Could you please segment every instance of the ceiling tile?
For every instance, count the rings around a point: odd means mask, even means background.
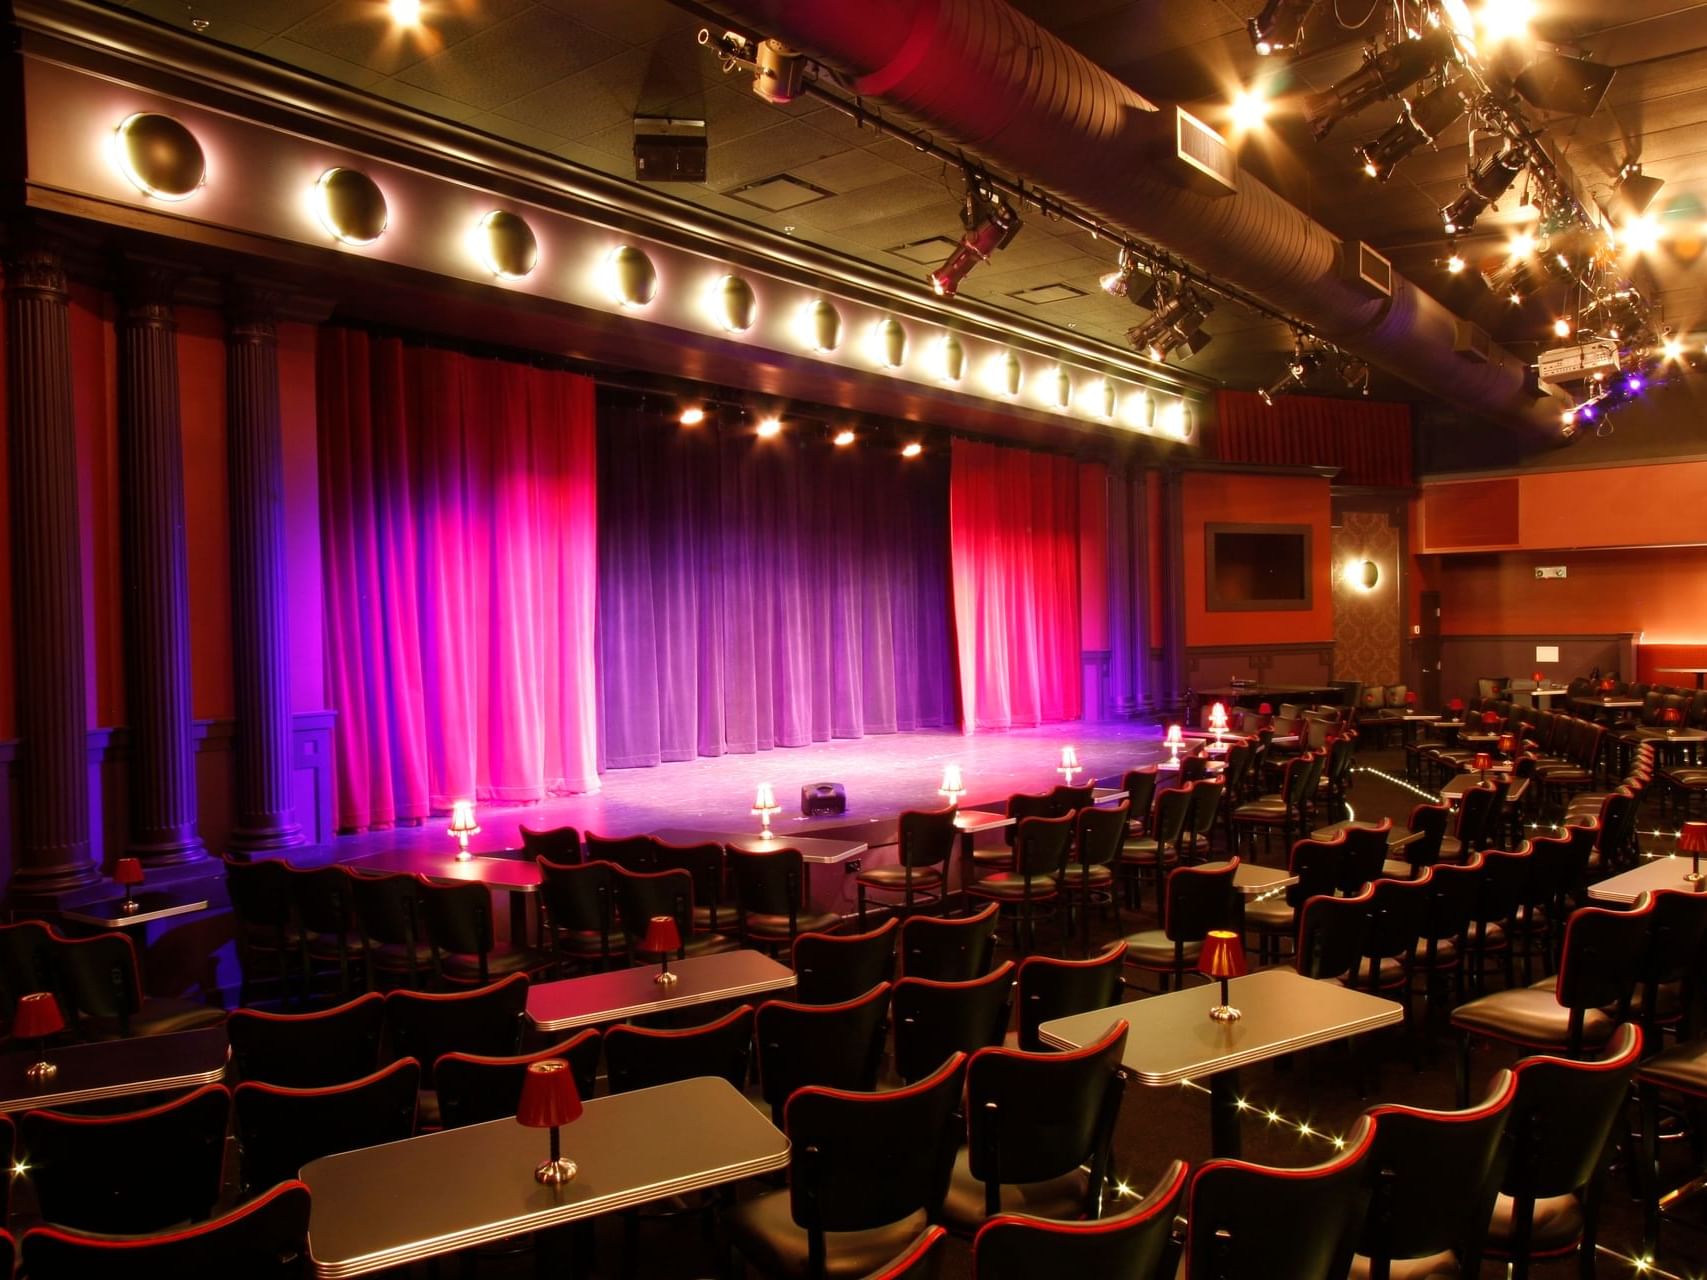
[[[623,47],[615,40],[574,24],[554,12],[536,7],[494,24],[403,70],[398,77],[418,87],[489,110],[615,55]]]

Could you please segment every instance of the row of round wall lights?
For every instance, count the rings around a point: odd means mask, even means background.
[[[207,182],[206,158],[194,134],[174,117],[144,111],[127,116],[115,130],[116,163],[127,180],[146,196],[166,201],[185,200]],[[1159,410],[1155,395],[1141,388],[1122,396],[1115,381],[1102,376],[1077,395],[1072,370],[1057,365],[1039,381],[1036,398],[1041,407],[1065,414],[1077,405],[1085,414],[1141,432],[1159,431],[1185,440],[1192,432],[1192,413],[1184,400],[1173,400]],[[343,165],[323,171],[315,182],[314,209],[323,228],[340,243],[358,247],[374,244],[386,231],[390,215],[383,191],[366,173]],[[529,276],[539,263],[539,241],[526,219],[505,209],[485,213],[472,231],[472,250],[483,268],[499,281],[516,282]],[[623,243],[606,254],[599,272],[601,289],[613,304],[625,309],[644,309],[659,296],[658,269],[643,249]],[[711,325],[732,336],[748,332],[758,319],[758,300],[752,285],[739,274],[724,272],[710,280],[701,307]],[[802,304],[794,327],[798,342],[813,354],[831,355],[843,345],[842,313],[831,300],[819,296]],[[906,326],[895,316],[882,316],[864,334],[865,355],[873,366],[888,373],[905,369],[911,347]],[[927,351],[928,372],[944,386],[959,386],[965,378],[969,359],[959,335],[947,330]],[[981,380],[989,394],[1018,401],[1025,383],[1023,364],[1015,351],[1003,348],[986,362]]]

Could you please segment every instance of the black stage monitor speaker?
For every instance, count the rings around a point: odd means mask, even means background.
[[[808,818],[845,814],[847,810],[847,799],[844,785],[837,783],[805,784],[801,789],[801,814]]]

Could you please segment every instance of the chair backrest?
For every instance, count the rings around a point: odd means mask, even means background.
[[[1408,880],[1378,879],[1369,885],[1370,895],[1364,953],[1369,962],[1369,980],[1372,986],[1379,980],[1379,960],[1397,957],[1408,962],[1414,954],[1426,922],[1433,891],[1431,882],[1436,869],[1426,867],[1417,878]]]
[[[232,1064],[239,1079],[297,1088],[333,1085],[371,1075],[378,1063],[385,1008],[384,996],[371,991],[331,1009],[299,1014],[285,1014],[253,1009],[234,1009],[226,1021]]]
[[[533,829],[525,825],[519,825],[519,832],[522,850],[531,858],[544,858],[560,864],[571,865],[581,862],[583,855],[582,842],[579,830],[571,825],[548,829]]]
[[[1559,1004],[1573,1010],[1616,1007],[1621,1018],[1628,1011],[1637,980],[1641,975],[1655,908],[1653,895],[1643,895],[1629,911],[1587,906],[1574,912],[1567,921],[1556,990]]]
[[[935,1213],[946,1192],[957,1145],[956,1128],[949,1122],[960,1102],[966,1064],[964,1055],[956,1055],[930,1077],[896,1091],[859,1093],[810,1085],[789,1098],[782,1124],[791,1143],[789,1184],[792,1220],[808,1232],[808,1275],[824,1275],[825,1232],[865,1230],[894,1223],[919,1212]]]
[[[660,841],[657,845],[657,864],[660,871],[683,871],[691,877],[693,900],[697,907],[708,909],[710,931],[717,932],[721,925],[720,914],[726,903],[724,856],[723,846],[715,841],[691,845],[675,845]]]
[[[1329,840],[1302,839],[1294,842],[1289,854],[1288,865],[1289,873],[1297,882],[1285,889],[1287,903],[1296,908],[1313,896],[1333,896],[1340,884],[1347,837],[1343,830]]]
[[[435,953],[486,956],[493,948],[495,942],[491,889],[479,881],[441,881],[422,877],[418,893],[425,934]]]
[[[352,888],[350,875],[340,864],[331,864],[312,868],[287,867],[288,897],[303,929],[311,933],[344,938],[352,928]]]
[[[253,861],[224,854],[221,859],[224,865],[227,892],[239,929],[259,929],[282,933],[290,923],[291,900],[285,863],[269,859]]]
[[[1146,817],[1150,814],[1156,793],[1158,777],[1157,769],[1150,767],[1125,771],[1120,788],[1127,793],[1131,814]]]
[[[605,1035],[605,1053],[610,1093],[620,1093],[696,1077],[718,1077],[729,1081],[739,1092],[745,1089],[750,1068],[754,1013],[752,1006],[744,1004],[717,1020],[698,1026],[682,1028],[653,1028],[621,1023],[610,1028]]]
[[[1384,818],[1374,826],[1357,826],[1344,829],[1345,851],[1338,888],[1344,894],[1355,895],[1364,885],[1381,878],[1387,854],[1387,841],[1393,825],[1390,818]]]
[[[632,872],[647,873],[657,871],[657,838],[646,834],[617,837],[607,837],[588,832],[583,835],[584,857],[590,861],[604,861]]]
[[[497,1057],[515,1053],[528,991],[528,980],[525,974],[515,974],[488,986],[465,992],[435,993],[395,990],[386,995],[385,1022],[392,1057],[414,1057],[418,1062],[433,1063],[446,1053],[463,1052]]]
[[[1415,867],[1431,866],[1437,863],[1452,816],[1451,808],[1444,804],[1425,803],[1414,807],[1407,823],[1409,831],[1422,833],[1422,837],[1404,846],[1404,857]]]
[[[1093,1221],[1061,1221],[1008,1213],[988,1219],[979,1229],[973,1243],[973,1280],[1034,1280],[1038,1277],[1129,1277],[1133,1280],[1162,1280],[1161,1264],[1169,1249],[1171,1233],[1188,1185],[1188,1164],[1176,1159],[1166,1168],[1157,1183],[1133,1206]]]
[[[993,960],[1000,907],[993,903],[975,915],[964,917],[911,916],[902,923],[900,937],[900,970],[903,975],[948,982],[965,981],[987,974]]]
[[[18,999],[24,995],[53,989],[53,976],[51,959],[53,931],[41,921],[26,920],[13,924],[0,924],[0,1002],[8,1019]]]
[[[1661,984],[1682,983],[1680,1008],[1693,1011],[1707,954],[1707,894],[1677,890],[1667,890],[1652,894],[1653,907],[1648,944],[1642,960],[1643,1012],[1658,1010],[1658,989]]]
[[[1003,829],[1004,839],[1010,847],[1014,845],[1019,824],[1029,817],[1048,818],[1062,816],[1053,793],[1032,794],[1028,793],[1016,793],[1009,796],[1005,810],[1007,816],[1015,819],[1015,823]]]
[[[588,862],[580,864],[562,864],[541,857],[536,860],[541,872],[540,896],[552,929],[578,933],[608,935],[614,918],[613,865],[606,862]]]
[[[356,874],[351,875],[351,888],[357,926],[364,938],[373,943],[395,946],[413,946],[423,938],[419,918],[419,897],[420,881],[414,876],[402,872],[376,875]]]
[[[883,982],[857,999],[836,1005],[816,1006],[784,1001],[765,1001],[756,1011],[754,1023],[762,1095],[772,1109],[773,1119],[780,1123],[784,1106],[792,1092],[809,1084],[864,1092],[875,1088],[884,1044],[885,1017],[890,999],[890,986]]]
[[[309,1187],[291,1179],[207,1222],[142,1239],[116,1239],[50,1227],[35,1227],[25,1234],[20,1248],[24,1273],[33,1280],[85,1280],[93,1276],[121,1276],[137,1280],[167,1280],[171,1277],[241,1277],[245,1280],[300,1280],[306,1269],[308,1224],[311,1204]]]
[[[1071,812],[1057,817],[1031,817],[1023,819],[1016,825],[1014,864],[1016,873],[1025,876],[1042,876],[1058,874],[1063,868],[1072,843],[1074,831],[1074,818]]]
[[[1345,1138],[1345,1150],[1326,1163],[1304,1168],[1273,1169],[1237,1160],[1214,1159],[1199,1167],[1190,1184],[1187,1240],[1182,1280],[1224,1280],[1259,1276],[1266,1280],[1320,1280],[1347,1275],[1358,1232],[1365,1218],[1369,1196],[1365,1175],[1376,1128],[1367,1116],[1359,1119]]]
[[[141,1008],[142,999],[133,941],[126,935],[117,931],[68,940],[53,934],[50,940],[50,964],[62,997],[68,1005],[67,1018],[87,1017],[117,1019],[122,1035],[129,1035],[129,1018]]]
[[[300,1089],[250,1082],[239,1085],[235,1092],[236,1131],[241,1154],[242,1183],[246,1191],[257,1191],[297,1176],[303,1166],[323,1156],[413,1137],[421,1078],[420,1063],[405,1057],[366,1077],[339,1085]]]
[[[1184,831],[1190,816],[1191,804],[1191,786],[1164,788],[1157,793],[1150,835],[1157,843],[1158,848],[1178,842]]]
[[[1486,850],[1484,854],[1484,865],[1478,881],[1478,895],[1472,910],[1472,921],[1479,925],[1498,923],[1502,925],[1513,917],[1521,903],[1523,888],[1529,874],[1527,863],[1530,856],[1526,851]]]
[[[1129,800],[1110,806],[1089,806],[1077,812],[1075,840],[1078,864],[1083,867],[1110,865],[1117,859],[1127,836],[1131,808]]]
[[[1191,807],[1187,826],[1195,835],[1208,836],[1212,831],[1219,813],[1222,799],[1226,789],[1224,781],[1204,779],[1193,784],[1191,796]]]
[[[756,852],[729,848],[727,856],[739,912],[783,916],[796,916],[804,903],[805,877],[803,857],[797,849],[785,848]]]
[[[231,1095],[223,1085],[208,1085],[161,1105],[122,1114],[76,1115],[44,1110],[26,1112],[18,1122],[19,1140],[43,1220],[73,1230],[119,1235],[155,1232],[207,1217],[219,1197]]]
[[[1503,1141],[1517,1091],[1517,1077],[1503,1069],[1495,1075],[1483,1100],[1462,1111],[1433,1111],[1398,1105],[1377,1106],[1368,1113],[1375,1125],[1375,1138],[1369,1161],[1372,1194],[1358,1253],[1388,1262],[1426,1257],[1452,1250],[1465,1254],[1484,1237],[1505,1168]]]
[[[967,1067],[966,1100],[968,1166],[972,1177],[984,1184],[986,1213],[999,1213],[1002,1185],[1042,1182],[1067,1175],[1082,1166],[1089,1170],[1084,1216],[1100,1215],[1104,1177],[1124,1083],[1121,1061],[1129,1029],[1126,1020],[1116,1020],[1100,1039],[1074,1051],[1041,1053],[995,1047],[974,1053]]]
[[[1064,784],[1055,786],[1048,794],[1052,804],[1051,816],[1064,816],[1072,814],[1095,803],[1094,786],[1088,783],[1083,785]]]
[[[1126,950],[1125,942],[1116,942],[1095,958],[1072,960],[1034,955],[1022,959],[1016,976],[1016,996],[1019,1006],[1019,1048],[1035,1051],[1045,1048],[1037,1033],[1042,1023],[1117,1004],[1122,990],[1122,967]]]
[[[1296,971],[1306,977],[1329,979],[1348,974],[1358,965],[1363,955],[1373,889],[1367,885],[1362,892],[1352,897],[1318,897],[1307,900],[1298,911],[1299,926],[1295,962]]]
[[[1511,1156],[1501,1190],[1521,1201],[1569,1194],[1587,1185],[1593,1177],[1607,1143],[1627,1101],[1629,1082],[1640,1060],[1642,1036],[1636,1025],[1627,1022],[1615,1032],[1599,1060],[1587,1061],[1544,1055],[1524,1058],[1513,1068],[1519,1084],[1510,1122]]]
[[[895,966],[895,952],[901,925],[893,916],[876,929],[866,933],[850,935],[815,933],[799,935],[792,945],[792,961],[796,976],[794,999],[805,1004],[833,1004],[851,1000],[892,978]]]
[[[1458,810],[1455,833],[1465,849],[1484,847],[1489,823],[1503,799],[1499,786],[1492,782],[1471,785],[1463,794]]]
[[[895,983],[892,995],[895,1070],[903,1081],[910,1082],[931,1074],[955,1052],[971,1053],[1002,1042],[1008,1023],[1014,988],[1014,964],[1007,961],[989,974],[971,980],[944,982],[908,976]]]
[[[1485,855],[1478,852],[1469,855],[1465,862],[1458,864],[1436,864],[1431,869],[1429,906],[1424,918],[1422,937],[1425,943],[1461,938],[1468,928],[1480,890],[1480,883],[1485,863]]]
[[[1167,938],[1175,943],[1201,941],[1210,930],[1228,927],[1232,923],[1235,901],[1234,877],[1240,861],[1235,857],[1221,863],[1176,867],[1168,873],[1164,927]]]
[[[452,1128],[515,1116],[528,1066],[535,1061],[565,1059],[582,1097],[592,1096],[596,1083],[601,1041],[599,1030],[590,1027],[557,1044],[520,1055],[485,1055],[453,1052],[441,1055],[431,1067],[431,1080],[438,1097],[441,1125]]]
[[[637,945],[646,933],[649,922],[654,916],[666,916],[674,919],[683,947],[677,950],[680,955],[693,931],[693,887],[691,874],[685,870],[636,872],[617,865],[612,869],[621,926],[631,948]]]
[[[1256,754],[1256,748],[1248,741],[1235,744],[1228,752],[1221,778],[1227,794],[1236,798],[1242,795]]]
[[[897,838],[898,863],[904,867],[933,867],[946,864],[953,854],[959,835],[955,822],[956,809],[951,807],[932,811],[906,810],[900,814]]]

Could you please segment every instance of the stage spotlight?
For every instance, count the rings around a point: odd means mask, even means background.
[[[1355,152],[1368,176],[1385,182],[1400,162],[1424,144],[1431,144],[1448,127],[1464,116],[1468,107],[1453,81],[1440,86],[1413,104],[1406,100],[1399,119],[1376,139],[1357,148]]]
[[[1664,180],[1645,176],[1640,162],[1628,159],[1621,167],[1614,185],[1614,199],[1618,206],[1630,215],[1639,216],[1645,213],[1664,184]]]
[[[1260,14],[1247,22],[1247,30],[1255,50],[1261,57],[1295,47],[1301,43],[1304,24],[1315,5],[1315,0],[1268,0]]]
[[[1672,361],[1680,360],[1684,353],[1684,343],[1674,335],[1668,333],[1662,340],[1662,355],[1665,360]]]
[[[1657,220],[1646,213],[1626,219],[1616,230],[1617,247],[1625,253],[1646,254],[1657,248],[1661,237],[1661,228]]]
[[[1021,228],[1021,220],[1018,213],[999,193],[986,189],[976,177],[968,174],[968,188],[960,216],[966,233],[945,264],[928,277],[934,291],[941,297],[954,297],[964,277],[981,261],[988,261],[991,255],[1010,244]]]
[[[833,436],[832,443],[838,447],[848,447],[855,443],[857,439],[856,433],[851,428],[843,428]]]
[[[1229,104],[1229,119],[1235,133],[1247,133],[1259,127],[1265,122],[1269,112],[1269,99],[1261,89],[1252,87],[1239,90]]]
[[[1304,115],[1314,137],[1319,140],[1325,137],[1340,120],[1355,114],[1379,99],[1403,93],[1454,54],[1452,35],[1447,29],[1437,27],[1418,37],[1395,44],[1367,58],[1362,67],[1343,78],[1328,89],[1306,99]]]
[[[413,28],[421,24],[421,0],[389,0],[388,6],[390,19],[396,26]]]
[[[1552,328],[1555,335],[1560,338],[1569,338],[1575,329],[1572,323],[1568,318],[1560,317],[1554,320]]]
[[[1485,38],[1491,43],[1523,38],[1528,35],[1535,13],[1534,0],[1485,0],[1477,14],[1477,22]]]
[[[704,407],[697,405],[690,405],[682,408],[678,416],[678,423],[683,426],[696,426],[702,424],[707,416]]]
[[[1192,355],[1202,350],[1213,338],[1200,328],[1213,309],[1208,300],[1191,288],[1182,288],[1170,294],[1156,283],[1138,304],[1154,310],[1149,319],[1127,331],[1127,339],[1132,346],[1159,362],[1165,361],[1172,352],[1184,344]]]
[[[1526,230],[1514,234],[1507,244],[1507,256],[1514,259],[1526,259],[1536,251],[1536,240],[1534,234]]]
[[[780,434],[782,430],[782,421],[777,417],[773,415],[761,418],[756,425],[756,434],[761,438],[772,438]]]
[[[1449,274],[1457,275],[1462,273],[1466,266],[1466,260],[1459,254],[1453,251],[1446,260],[1445,265]]]
[[[1127,250],[1122,249],[1115,269],[1100,276],[1099,285],[1108,295],[1115,297],[1128,297],[1139,269],[1137,261]]]
[[[919,456],[923,453],[923,448],[922,444],[916,441],[911,441],[904,445],[901,451],[901,455],[906,458],[914,458]]]
[[[1320,366],[1321,358],[1318,353],[1297,348],[1280,377],[1266,387],[1259,389],[1258,394],[1264,404],[1272,407],[1278,397],[1295,388],[1302,388]]]
[[[1467,189],[1442,210],[1443,226],[1448,235],[1470,230],[1483,212],[1509,189],[1525,166],[1523,151],[1508,140],[1500,149],[1490,152],[1472,166],[1467,176]]]

